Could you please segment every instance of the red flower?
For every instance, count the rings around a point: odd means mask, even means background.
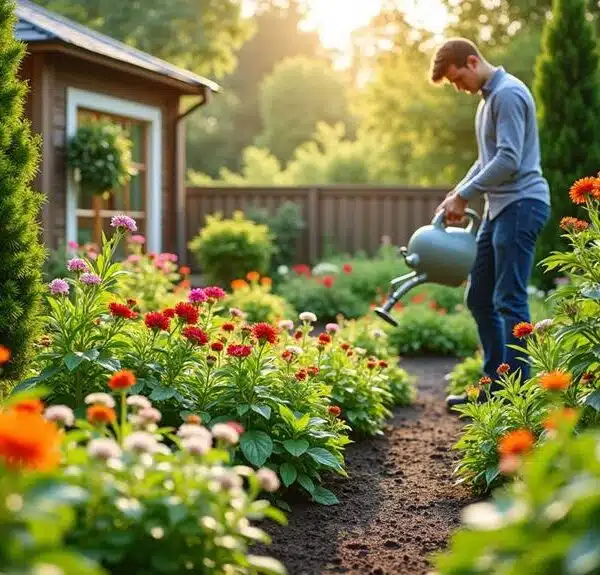
[[[281,359],[284,359],[282,360],[290,362],[293,358],[293,354],[291,351],[287,350],[286,350],[281,354]]]
[[[293,337],[295,338],[293,339],[300,340],[302,338],[303,334],[300,330],[299,330],[295,332]]]
[[[336,405],[333,405],[328,407],[328,412],[335,417],[339,417],[341,414],[341,409],[340,407]]]
[[[569,195],[573,203],[578,204],[584,204],[588,196],[591,195],[595,196],[598,188],[598,179],[594,177],[585,177],[574,182],[569,191]]]
[[[492,382],[491,378],[487,376],[480,377],[479,384],[483,386],[490,385]]]
[[[332,339],[330,335],[326,333],[322,333],[318,336],[318,340],[320,344],[325,345],[331,343]]]
[[[252,334],[257,340],[262,342],[265,341],[271,344],[275,344],[277,341],[277,330],[270,324],[265,322],[261,322],[254,325],[252,329]]]
[[[198,320],[199,316],[199,312],[197,308],[193,304],[185,302],[179,302],[175,308],[175,313],[188,324],[195,324]]]
[[[318,367],[314,366],[309,366],[307,369],[307,373],[311,376],[316,376],[319,372],[320,371]]]
[[[212,351],[219,352],[223,351],[224,345],[221,341],[216,341],[212,343],[210,347]]]
[[[145,317],[144,322],[147,327],[151,329],[168,331],[170,326],[170,320],[167,316],[160,312],[148,312]]]
[[[496,371],[497,371],[497,374],[501,375],[509,372],[510,368],[510,365],[506,363],[503,363],[499,365]]]
[[[137,317],[137,313],[135,312],[129,307],[127,305],[116,302],[112,302],[108,305],[111,316],[128,319],[133,319]]]
[[[351,350],[348,350],[346,353],[346,354],[348,357],[352,357],[354,354],[355,353]]]
[[[292,269],[296,274],[301,275],[310,276],[311,274],[311,269],[308,265],[304,264],[297,264],[292,267]]]
[[[322,281],[322,283],[326,288],[330,288],[332,287],[334,282],[334,278],[331,276],[325,276]]]
[[[227,354],[233,357],[244,358],[249,356],[252,351],[252,347],[248,345],[240,345],[233,344],[228,346],[227,350]]]
[[[237,433],[241,435],[245,430],[243,426],[238,422],[234,421],[228,421],[227,424],[228,425],[234,429]]]
[[[344,263],[343,268],[344,273],[348,274],[352,273],[352,266],[349,264],[345,264]]]
[[[175,309],[171,308],[167,308],[162,311],[162,312],[164,316],[168,318],[172,318],[175,317],[176,314]]]
[[[350,349],[350,344],[346,343],[344,343],[340,345],[340,348],[345,351],[346,351]]]
[[[114,373],[111,377],[108,382],[108,388],[115,390],[120,390],[127,389],[131,387],[136,384],[136,379],[135,375],[132,371],[128,370],[122,370]]]
[[[179,272],[180,274],[185,276],[190,274],[191,273],[191,269],[189,267],[185,266],[181,266],[179,270]]]
[[[379,363],[379,367],[383,369],[388,367],[388,362],[384,360],[380,360]]]
[[[306,379],[307,375],[307,374],[306,370],[302,369],[300,369],[295,373],[295,377],[298,381],[302,381]]]
[[[230,322],[225,322],[221,327],[222,330],[226,332],[231,332],[235,330],[235,326],[234,324]]]
[[[221,288],[217,286],[210,286],[203,289],[204,293],[207,297],[209,299],[215,300],[219,300],[223,298],[227,295],[225,291]]]
[[[202,346],[206,344],[209,339],[207,334],[201,328],[194,326],[186,326],[182,331],[182,335],[191,342],[196,345]]]
[[[99,404],[93,405],[88,408],[86,413],[88,421],[93,424],[103,424],[112,423],[116,421],[116,412],[112,408]]]
[[[370,359],[367,363],[367,368],[372,370],[373,369],[376,367],[377,367],[377,361],[371,360]]]
[[[136,307],[138,304],[137,300],[130,298],[131,299],[127,299],[127,305],[132,308]]]
[[[524,338],[530,335],[534,331],[534,327],[531,323],[525,322],[520,322],[514,326],[513,331],[514,336],[520,339]]]

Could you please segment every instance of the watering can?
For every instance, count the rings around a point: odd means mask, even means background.
[[[481,219],[478,213],[468,207],[464,213],[470,220],[466,228],[445,226],[445,215],[443,211],[436,213],[431,223],[416,230],[409,240],[408,246],[398,249],[406,263],[413,271],[408,274],[392,279],[390,283],[390,294],[384,305],[374,310],[377,315],[393,326],[397,326],[398,322],[390,315],[390,311],[401,297],[414,287],[427,282],[456,287],[460,286],[468,277],[476,256],[476,237]]]

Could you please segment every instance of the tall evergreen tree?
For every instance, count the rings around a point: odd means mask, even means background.
[[[565,249],[558,226],[561,217],[581,215],[569,199],[568,191],[573,182],[582,177],[596,175],[600,168],[600,86],[598,48],[593,26],[586,16],[586,0],[554,0],[552,18],[546,23],[542,40],[542,50],[537,62],[534,86],[538,110],[543,170],[551,188],[552,208],[551,218],[538,243],[538,259],[545,257],[552,251]],[[539,265],[536,274],[545,287],[550,287],[551,274],[544,274]]]
[[[32,135],[29,123],[23,118],[24,102],[27,86],[17,75],[26,48],[13,37],[16,21],[14,0],[0,0],[0,343],[12,351],[12,360],[4,366],[1,377],[9,380],[18,378],[23,372],[31,352],[34,339],[39,332],[43,293],[42,270],[45,252],[40,239],[40,227],[38,221],[43,195],[33,190],[30,185],[37,169],[39,156],[39,139]]]

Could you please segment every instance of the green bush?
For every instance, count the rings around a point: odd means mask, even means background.
[[[227,288],[235,278],[245,277],[248,272],[255,271],[263,274],[268,271],[272,255],[275,251],[272,237],[267,227],[246,219],[244,213],[240,211],[236,211],[231,219],[223,219],[222,214],[217,213],[207,217],[205,226],[193,240],[189,242],[189,248],[194,254],[203,271],[206,283],[213,283]]]
[[[446,390],[450,394],[462,394],[468,387],[476,384],[484,374],[483,369],[483,359],[481,353],[477,352],[475,355],[465,358],[462,362],[457,364],[447,376],[448,385]]]

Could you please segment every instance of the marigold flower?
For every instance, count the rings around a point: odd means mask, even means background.
[[[465,390],[467,396],[470,401],[474,401],[479,397],[480,391],[478,387],[471,385],[472,386],[468,386]]]
[[[12,405],[11,408],[12,410],[24,413],[37,414],[41,414],[44,410],[44,406],[41,400],[37,398],[25,398]]]
[[[2,365],[6,363],[10,360],[11,356],[11,352],[8,348],[3,345],[0,344],[0,365]]]
[[[568,231],[574,231],[579,232],[584,231],[589,228],[589,222],[572,217],[563,217],[560,222],[560,226],[563,230]]]
[[[199,346],[205,345],[209,340],[209,338],[205,331],[198,327],[194,326],[186,326],[182,331],[182,335],[191,342]]]
[[[293,358],[293,353],[287,349],[283,351],[281,355],[281,359],[288,362],[292,360]]]
[[[251,282],[257,282],[260,278],[260,273],[256,271],[251,271],[246,274],[246,279]]]
[[[367,363],[367,368],[371,370],[375,368],[378,364],[377,361],[371,360],[370,359]]]
[[[539,381],[541,386],[548,391],[562,391],[568,388],[571,383],[572,377],[570,373],[559,370],[554,370],[554,371],[546,373],[541,376]]]
[[[252,351],[252,347],[248,345],[240,345],[233,344],[228,346],[227,350],[227,354],[232,357],[245,358],[249,356]]]
[[[263,342],[265,341],[271,344],[275,344],[277,341],[277,331],[271,324],[264,322],[255,324],[252,328],[252,335],[259,341]]]
[[[569,407],[566,407],[561,409],[557,409],[552,412],[544,419],[543,424],[544,428],[549,431],[555,430],[559,428],[564,424],[574,422],[578,416],[577,410]]]
[[[341,414],[341,409],[339,406],[335,405],[330,405],[332,406],[328,406],[328,412],[332,415],[336,417],[339,417]]]
[[[132,310],[130,306],[116,302],[111,302],[108,306],[110,312],[112,316],[122,318],[128,319],[132,319],[136,318],[138,314]]]
[[[236,280],[232,280],[231,284],[230,284],[233,291],[241,290],[249,287],[249,284],[243,279],[234,279]]]
[[[111,408],[101,404],[96,404],[87,408],[86,414],[88,422],[101,425],[110,423],[114,423],[116,420],[116,415],[115,410]]]
[[[598,179],[594,177],[587,177],[576,180],[572,185],[569,191],[569,195],[572,202],[576,204],[584,204],[589,196],[590,195],[597,190]]]
[[[11,410],[0,412],[0,457],[9,468],[16,469],[28,469],[44,471],[48,471],[57,467],[60,461],[60,449],[61,435],[56,424],[43,418],[39,413],[35,413]]]
[[[168,331],[170,326],[170,319],[164,313],[158,312],[150,312],[145,315],[144,322],[147,327],[154,330],[159,330]]]
[[[110,378],[108,382],[108,387],[113,390],[122,390],[127,389],[131,387],[136,384],[136,379],[135,375],[132,371],[128,370],[121,370],[114,373]]]
[[[503,363],[498,366],[497,370],[496,370],[498,375],[500,375],[508,373],[510,370],[510,365],[506,363]]]
[[[533,332],[534,328],[532,324],[527,322],[520,322],[515,325],[513,329],[513,333],[514,337],[521,339],[527,337]]]
[[[303,335],[302,331],[298,330],[293,334],[294,339],[299,340],[303,337]]]
[[[349,350],[351,346],[347,343],[342,343],[340,346],[341,349],[345,351]]]
[[[352,357],[354,354],[353,349],[352,351],[351,349],[346,352],[347,357]]]
[[[184,302],[179,302],[175,307],[175,313],[188,324],[194,324],[198,322],[199,316],[199,312],[196,306],[190,303]]]
[[[533,447],[535,443],[535,436],[529,429],[523,428],[509,432],[500,439],[498,446],[498,451],[502,457],[521,455],[529,452]]]
[[[492,383],[492,379],[491,378],[487,376],[484,376],[479,379],[479,384],[482,386],[490,385]]]

